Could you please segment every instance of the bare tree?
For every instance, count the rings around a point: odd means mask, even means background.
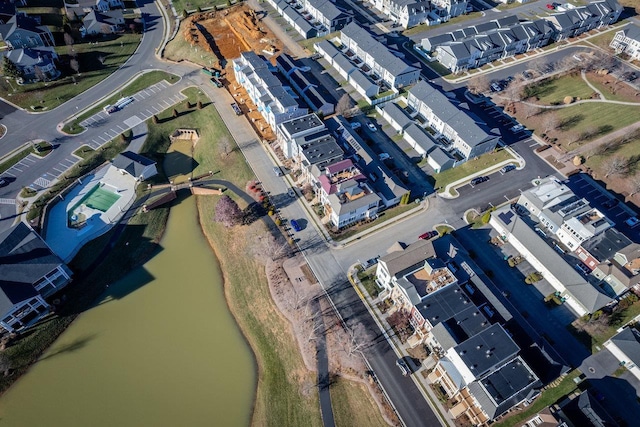
[[[634,195],[639,192],[640,192],[640,174],[637,174],[633,176],[627,181],[629,182],[630,192],[629,197],[633,196]]]
[[[79,63],[77,59],[73,58],[74,59],[71,59],[69,64],[72,70],[77,74],[79,74]]]
[[[486,92],[490,89],[490,83],[487,77],[483,74],[479,74],[474,76],[468,80],[467,85],[468,90],[472,93],[477,95]]]
[[[522,108],[522,110],[525,116],[525,118],[529,118],[536,115],[540,113],[541,109],[538,107],[529,103],[523,103]]]
[[[346,93],[341,96],[338,102],[335,109],[336,114],[342,115],[346,118],[352,117],[352,112],[353,104],[349,95]]]
[[[555,114],[552,112],[545,115],[542,121],[543,129],[545,134],[549,133],[548,132],[557,128],[559,123],[558,119]]]
[[[37,66],[34,67],[34,72],[35,76],[38,81],[45,82],[47,79],[45,72],[43,71],[41,67]]]
[[[359,323],[352,328],[346,328],[348,339],[345,345],[345,349],[350,356],[364,348],[368,341],[368,338],[365,330],[362,324]]]
[[[278,259],[289,251],[289,247],[286,241],[277,239],[270,233],[266,233],[263,235],[258,236],[257,240],[252,243],[252,250],[255,256],[262,259],[274,260]]]
[[[219,222],[227,227],[231,227],[237,224],[241,221],[242,216],[242,212],[239,207],[237,203],[228,196],[223,195],[216,204],[215,208],[214,221]]]
[[[605,174],[605,178],[611,176],[611,175],[622,174],[627,170],[628,163],[627,160],[620,156],[613,156],[605,161],[602,165],[603,171]]]
[[[229,138],[226,136],[222,136],[218,141],[217,146],[220,154],[224,157],[228,157],[231,152],[231,144]]]
[[[74,46],[74,39],[72,35],[70,33],[66,32],[65,32],[63,38],[64,36],[64,41],[65,45],[69,48],[70,52],[74,50],[73,44]]]

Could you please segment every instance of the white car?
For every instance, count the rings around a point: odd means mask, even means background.
[[[510,130],[515,133],[515,132],[519,132],[523,130],[524,130],[524,126],[522,124],[518,124],[511,127]]]
[[[372,123],[368,122],[370,123],[367,123],[367,126],[372,132],[376,132],[377,131],[377,127]]]

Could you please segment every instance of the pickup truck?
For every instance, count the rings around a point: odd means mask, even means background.
[[[203,73],[211,77],[214,77],[219,78],[221,75],[220,70],[218,70],[214,68],[209,69],[205,67],[204,66],[201,70]]]

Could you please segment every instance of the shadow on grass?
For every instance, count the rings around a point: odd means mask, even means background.
[[[38,360],[41,361],[46,360],[57,356],[62,354],[74,352],[86,346],[87,343],[95,338],[96,334],[86,335],[82,337],[77,338],[69,343],[64,344],[43,356]]]

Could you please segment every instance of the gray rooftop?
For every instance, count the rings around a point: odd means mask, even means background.
[[[516,356],[520,349],[506,332],[500,324],[493,324],[455,347],[455,351],[460,357],[476,378],[479,378],[503,364]]]
[[[349,79],[354,81],[358,86],[366,90],[373,86],[378,86],[374,82],[369,79],[361,70],[357,69],[349,74]]]
[[[435,147],[428,155],[431,159],[434,162],[441,167],[445,165],[450,162],[454,161],[443,149],[439,147]]]
[[[345,14],[330,1],[328,0],[311,0],[306,3],[311,4],[314,8],[318,10],[325,18],[331,21],[336,19]]]
[[[362,49],[372,56],[377,64],[386,70],[394,77],[410,72],[416,72],[418,69],[409,65],[402,59],[396,56],[389,51],[386,46],[376,40],[364,29],[354,22],[351,22],[342,29],[342,34],[355,41],[360,49]]]
[[[20,223],[0,232],[0,315],[5,313],[12,308],[14,304],[21,302],[38,294],[32,285],[44,276],[60,266],[62,262],[50,249],[43,239],[24,223]]]
[[[632,24],[630,24],[622,30],[620,30],[624,32],[625,36],[629,38],[640,42],[640,27],[636,25]]]
[[[633,328],[629,327],[625,327],[622,331],[612,337],[610,341],[618,347],[635,365],[640,366],[640,332]]]
[[[337,47],[334,44],[327,40],[322,40],[318,42],[317,41],[316,46],[324,51],[328,56],[332,58],[339,54],[341,55],[341,53]]]
[[[343,151],[337,143],[334,137],[325,131],[321,131],[321,132],[303,137],[299,138],[295,140],[304,154],[310,165],[324,163],[332,159],[341,158],[344,153]]]
[[[599,261],[601,262],[611,258],[617,253],[631,245],[633,243],[625,235],[613,228],[609,228],[602,233],[596,235],[581,245],[586,250]]]
[[[433,152],[437,148],[435,143],[431,136],[422,128],[414,123],[412,123],[405,129],[404,134],[410,137],[428,154]]]
[[[550,246],[519,216],[508,207],[504,207],[494,212],[492,216],[520,242],[525,242],[530,253],[542,264],[546,266],[549,271],[586,310],[587,312],[592,313],[612,301],[611,297],[605,294],[603,290],[590,284],[577,272]]]
[[[294,136],[302,132],[309,131],[315,129],[320,130],[324,128],[324,125],[317,115],[313,113],[284,122],[279,125],[281,127],[286,131],[289,136],[293,135]]]
[[[126,151],[114,157],[112,164],[119,169],[124,170],[134,177],[138,177],[141,176],[145,168],[156,163],[156,162],[136,153],[130,151]]]
[[[433,257],[435,254],[433,247],[432,242],[428,240],[418,240],[418,241],[408,246],[402,251],[398,251],[392,252],[379,258],[379,261],[384,263],[391,277],[395,276],[400,272],[424,262],[426,260]]]
[[[385,104],[382,110],[392,119],[403,129],[407,128],[409,125],[413,124],[413,119],[408,115],[404,109],[397,104],[392,102],[390,102]]]

